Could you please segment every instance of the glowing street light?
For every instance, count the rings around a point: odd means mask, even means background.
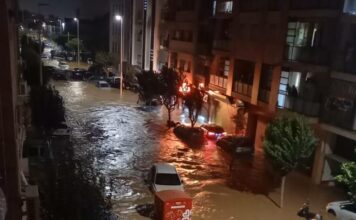
[[[79,69],[79,61],[80,51],[80,47],[79,32],[79,19],[75,17],[73,20],[77,23],[77,66]]]
[[[120,95],[122,98],[123,90],[123,17],[120,15],[115,15],[115,20],[118,22],[120,22],[120,32],[121,36],[120,48],[120,63],[118,69],[118,71],[120,67]]]
[[[61,24],[62,26],[63,32],[65,28],[65,22],[62,22]]]

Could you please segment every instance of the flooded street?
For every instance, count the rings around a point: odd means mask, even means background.
[[[295,214],[297,208],[306,197],[302,194],[297,194],[290,198],[290,202],[285,209],[278,209],[264,194],[268,194],[271,177],[263,171],[265,165],[262,158],[257,155],[254,160],[240,160],[232,162],[230,156],[216,147],[213,142],[209,142],[204,146],[198,149],[190,148],[177,139],[171,130],[165,126],[166,112],[163,108],[145,110],[136,104],[137,95],[126,90],[121,100],[118,89],[100,89],[87,82],[54,82],[56,88],[64,98],[68,123],[72,130],[72,140],[77,159],[86,160],[95,169],[105,176],[105,190],[111,197],[113,201],[113,210],[122,219],[149,219],[146,215],[153,202],[153,198],[145,182],[146,175],[153,163],[163,161],[175,165],[184,182],[185,189],[193,198],[193,219],[240,219],[244,220],[267,219],[298,219]],[[324,207],[327,201],[336,196],[332,193],[323,196],[321,203],[311,203],[319,210]],[[308,192],[308,198],[319,197],[319,187]],[[250,194],[252,192],[260,194],[258,195]],[[176,121],[179,115],[177,111]],[[246,191],[241,192],[235,189]],[[260,211],[256,212],[257,207]]]

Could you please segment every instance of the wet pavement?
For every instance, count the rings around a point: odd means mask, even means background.
[[[156,108],[152,109],[145,109],[136,104],[137,95],[125,90],[122,99],[117,89],[100,89],[87,82],[54,82],[55,87],[59,90],[65,101],[68,124],[73,130],[72,138],[76,157],[91,163],[95,169],[104,175],[106,179],[106,191],[113,201],[113,210],[122,219],[146,219],[153,202],[153,198],[145,182],[146,175],[153,163],[163,161],[175,165],[183,179],[186,190],[194,199],[193,219],[283,219],[278,217],[289,216],[284,219],[296,219],[294,210],[302,203],[304,198],[294,201],[295,205],[288,210],[280,210],[265,196],[270,192],[273,182],[270,173],[266,171],[266,165],[261,151],[257,151],[257,156],[253,158],[245,158],[232,160],[230,156],[216,147],[214,143],[210,141],[200,148],[190,148],[176,138],[172,131],[165,127],[166,116],[165,109]],[[259,215],[255,211],[255,204],[266,211]],[[333,193],[324,200],[335,198]],[[325,205],[324,201],[317,207]],[[258,196],[250,193],[263,194]],[[237,205],[242,208],[236,210]]]

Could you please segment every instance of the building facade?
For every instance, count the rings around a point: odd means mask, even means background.
[[[3,28],[3,32],[0,36],[0,64],[2,68],[0,76],[0,187],[5,194],[7,209],[5,219],[12,219],[16,220],[25,219],[39,219],[39,196],[37,186],[29,184],[28,159],[23,157],[23,146],[26,136],[26,125],[28,125],[28,109],[27,105],[29,97],[26,83],[22,80],[22,76],[18,67],[20,62],[18,48],[18,31],[17,2],[12,0],[0,0],[0,24]]]
[[[209,94],[203,114],[204,122],[213,122],[221,125],[230,133],[245,134],[254,140],[256,150],[262,150],[264,134],[269,121],[279,114],[288,111],[305,115],[315,129],[320,142],[315,153],[315,158],[312,169],[312,178],[315,183],[333,180],[334,172],[341,162],[350,159],[356,145],[354,89],[355,83],[354,73],[355,53],[355,23],[356,1],[352,0],[337,1],[323,0],[246,0],[238,1],[232,0],[190,1],[181,0],[168,3],[164,9],[170,13],[162,14],[160,27],[169,26],[168,32],[160,31],[161,42],[167,42],[168,62],[170,67],[178,68],[186,74],[189,82],[206,88]],[[235,119],[240,115],[245,123],[242,129]]]

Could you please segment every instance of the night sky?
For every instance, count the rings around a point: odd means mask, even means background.
[[[108,0],[40,0],[19,0],[20,8],[28,10],[32,12],[37,12],[38,10],[37,4],[40,2],[43,3],[47,3],[51,6],[41,8],[41,13],[46,15],[51,14],[62,17],[74,17],[76,14],[76,9],[80,7],[80,18],[91,18],[97,16],[102,15],[109,11],[109,7]]]

